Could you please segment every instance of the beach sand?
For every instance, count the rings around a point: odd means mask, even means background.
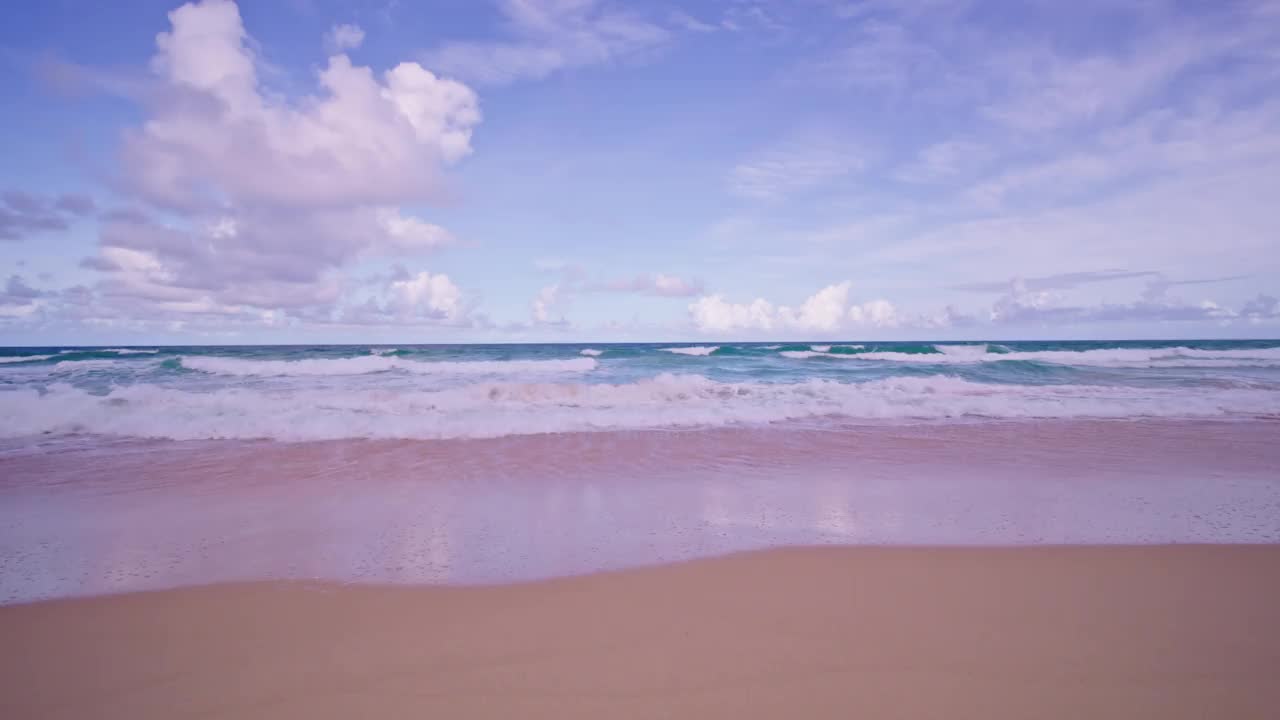
[[[483,587],[387,587],[279,582],[231,584],[0,607],[0,718],[660,718],[1275,718],[1280,699],[1280,545],[1002,548],[795,548],[525,584]]]

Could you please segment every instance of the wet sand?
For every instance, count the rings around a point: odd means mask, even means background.
[[[815,548],[785,549],[526,584],[484,587],[396,587],[277,582],[220,585],[0,607],[0,717],[13,718],[648,718],[892,718],[1272,718],[1280,700],[1280,546],[1153,546],[1140,547],[938,548]]]

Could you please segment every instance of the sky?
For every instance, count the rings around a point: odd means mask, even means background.
[[[0,344],[438,343],[796,339],[1038,339],[1280,337],[1280,1],[853,0],[613,2],[605,0],[439,0],[435,2],[296,0],[98,3],[54,0],[5,7],[0,41]]]

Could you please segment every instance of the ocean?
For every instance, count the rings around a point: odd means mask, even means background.
[[[866,342],[681,344],[608,344],[327,346],[57,347],[0,349],[0,435],[8,439],[59,436],[104,436],[164,439],[267,439],[294,441],[366,438],[445,439],[594,431],[829,423],[933,422],[1063,418],[1242,418],[1280,415],[1280,341],[1251,341],[900,343]]]
[[[1137,342],[580,344],[539,345],[16,348],[0,350],[0,604],[241,580],[308,579],[363,583],[482,584],[525,581],[794,545],[1010,545],[1280,542],[1280,341]]]

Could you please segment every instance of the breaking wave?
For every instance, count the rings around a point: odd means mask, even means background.
[[[869,351],[848,353],[822,352],[811,350],[788,350],[780,352],[781,356],[793,359],[808,359],[818,357],[850,360],[929,364],[969,364],[995,362],[1022,361],[1060,365],[1126,368],[1193,367],[1265,367],[1280,366],[1280,348],[1228,349],[1215,350],[1184,347],[1158,348],[1113,348],[1077,350],[1012,351],[1002,346],[978,345],[933,345],[934,352]]]
[[[180,359],[181,365],[187,369],[214,374],[249,377],[364,375],[398,370],[415,374],[488,375],[541,373],[580,373],[596,369],[597,361],[588,357],[568,359],[542,360],[414,361],[387,355],[367,355],[347,358],[325,358],[290,360],[259,360],[204,356],[185,356]]]
[[[670,353],[693,356],[709,356],[719,350],[721,346],[693,346],[691,347],[680,347],[660,348],[661,351]]]
[[[1134,389],[1076,385],[988,385],[945,376],[893,378],[859,383],[813,380],[797,383],[722,383],[696,375],[667,375],[625,384],[482,382],[433,391],[379,389],[345,390],[310,388],[270,391],[238,387],[201,393],[143,384],[120,387],[105,395],[95,395],[67,384],[53,384],[43,393],[31,388],[4,393],[7,421],[0,429],[0,436],[17,437],[41,434],[86,434],[169,439],[273,439],[291,441],[351,438],[470,438],[626,429],[710,427],[769,423],[809,418],[845,418],[853,420],[937,420],[953,418],[1089,418],[1274,416],[1280,406],[1280,393],[1273,391],[1198,388]]]
[[[27,356],[6,356],[0,357],[0,364],[5,363],[11,363],[34,362],[45,360],[55,357],[54,355],[31,355]]]

